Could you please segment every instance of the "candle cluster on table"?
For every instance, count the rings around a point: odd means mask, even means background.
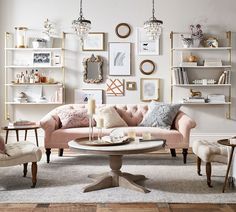
[[[101,117],[99,117],[96,119],[98,131],[98,140],[101,140],[102,134],[102,129],[104,126],[104,119]]]
[[[88,99],[88,107],[89,123],[89,141],[93,141],[94,136],[93,135],[93,116],[95,113],[96,107],[96,103],[94,99]]]

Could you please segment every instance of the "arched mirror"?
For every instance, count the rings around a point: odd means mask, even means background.
[[[146,75],[148,75],[152,74],[155,70],[155,65],[153,61],[149,60],[144,60],[140,63],[140,67],[139,67],[141,72]]]
[[[96,57],[92,54],[93,55],[89,58],[85,58],[83,61],[84,71],[84,82],[89,83],[97,83],[102,82],[103,78],[103,70],[102,65],[103,67],[103,61],[101,57],[97,56]]]
[[[116,34],[119,38],[126,38],[130,35],[131,31],[131,30],[130,26],[126,23],[121,23],[117,25],[115,30]]]

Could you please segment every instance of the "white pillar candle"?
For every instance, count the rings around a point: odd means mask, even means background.
[[[151,140],[151,133],[149,132],[143,132],[142,135],[143,140]]]
[[[19,47],[24,46],[24,36],[23,35],[19,35],[18,38],[18,45]]]
[[[100,117],[97,119],[97,128],[103,128],[104,126],[104,119]]]
[[[135,130],[131,129],[129,130],[128,130],[127,134],[128,138],[132,138],[135,139],[136,138],[136,134]]]
[[[88,102],[88,114],[91,115],[95,114],[95,110],[96,106],[95,101],[94,99],[89,99]]]

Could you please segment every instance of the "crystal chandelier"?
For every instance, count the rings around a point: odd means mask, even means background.
[[[161,27],[163,23],[163,21],[159,20],[156,19],[155,15],[154,0],[152,0],[152,7],[153,5],[152,12],[152,16],[149,20],[144,23],[144,28],[148,37],[150,40],[154,40],[158,39],[161,34],[162,27]]]
[[[73,20],[72,23],[72,27],[80,39],[82,45],[85,38],[86,38],[91,28],[91,22],[90,20],[86,20],[83,16],[82,7],[82,0],[80,0],[80,16],[77,20]]]

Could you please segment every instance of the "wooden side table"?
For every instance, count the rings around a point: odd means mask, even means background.
[[[28,130],[34,130],[35,132],[36,143],[38,147],[38,136],[37,129],[41,128],[40,127],[39,125],[32,125],[28,126],[6,126],[1,129],[6,131],[6,135],[5,142],[7,145],[9,131],[15,131],[16,133],[16,138],[18,142],[19,140],[19,131],[23,130],[25,131],[25,135],[24,140],[28,139],[27,138],[27,134]]]
[[[234,150],[236,146],[236,144],[230,144],[230,140],[228,139],[224,139],[217,141],[217,142],[222,145],[231,147],[230,157],[229,160],[226,173],[225,180],[222,192],[224,193],[228,178],[229,172],[231,167],[232,161]]]

